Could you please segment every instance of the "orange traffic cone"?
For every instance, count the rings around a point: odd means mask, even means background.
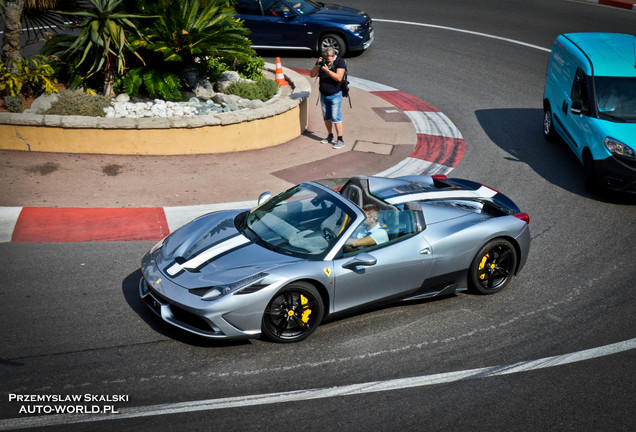
[[[280,57],[276,57],[276,63],[275,80],[278,84],[280,86],[285,86],[290,84],[285,80],[285,79],[282,68]]]

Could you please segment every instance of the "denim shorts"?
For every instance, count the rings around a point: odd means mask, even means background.
[[[330,121],[333,123],[341,123],[341,108],[343,99],[342,92],[340,91],[334,94],[326,96],[326,95],[321,94],[321,101],[323,116],[324,121]]]

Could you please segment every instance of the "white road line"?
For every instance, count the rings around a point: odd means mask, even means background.
[[[551,52],[551,49],[546,48],[512,39],[484,33],[450,27],[437,25],[413,22],[396,20],[380,19],[373,18],[373,22],[382,22],[400,24],[411,25],[432,28],[453,31],[478,36],[499,40],[528,47],[547,52]]]
[[[624,352],[636,348],[636,338],[629,340],[577,352],[510,364],[429,375],[324,388],[233,397],[125,408],[118,408],[119,413],[110,415],[54,415],[0,420],[0,431],[60,425],[64,425],[174,414],[253,406],[295,402],[389,391],[478,379],[524,372],[565,365]]]
[[[13,232],[15,228],[17,221],[22,210],[22,207],[0,207],[0,243],[7,242],[11,241]]]

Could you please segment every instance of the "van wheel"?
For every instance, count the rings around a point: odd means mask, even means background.
[[[556,133],[553,127],[553,119],[551,111],[549,107],[544,108],[543,125],[543,133],[546,140],[553,142],[556,140]]]

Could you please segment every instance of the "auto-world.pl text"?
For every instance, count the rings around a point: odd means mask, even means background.
[[[129,395],[108,395],[84,394],[58,395],[60,394],[17,394],[9,393],[9,402],[21,403],[22,404],[19,410],[19,414],[106,414],[111,413],[116,414],[118,411],[114,404],[129,401]]]

